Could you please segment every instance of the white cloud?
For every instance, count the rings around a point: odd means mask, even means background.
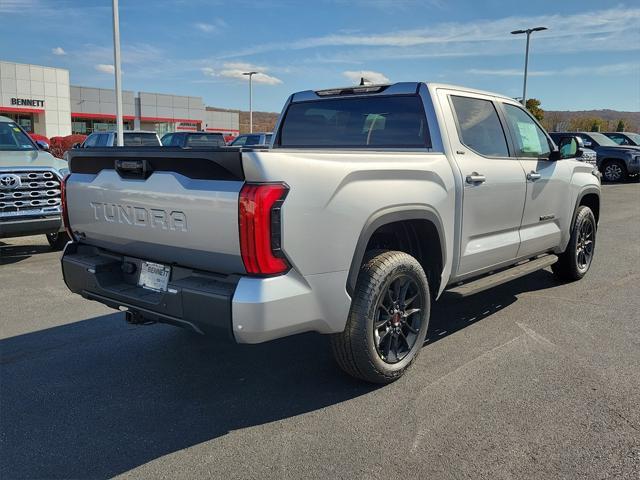
[[[52,49],[52,54],[59,56],[62,56],[67,55],[66,51],[61,47],[56,47]]]
[[[345,77],[354,83],[358,84],[363,77],[366,80],[375,84],[384,84],[390,82],[389,78],[383,74],[379,72],[372,71],[366,70],[362,70],[358,71],[344,71],[343,74]]]
[[[197,29],[204,33],[218,33],[222,30],[228,27],[227,23],[221,19],[215,19],[214,21],[209,23],[203,22],[198,22],[193,25]]]
[[[98,64],[93,68],[98,71],[102,73],[112,74],[113,75],[115,71],[115,69],[114,65],[108,64]]]
[[[264,73],[268,70],[266,67],[262,67],[242,62],[228,62],[223,64],[221,68],[215,69],[211,67],[205,67],[201,69],[202,73],[207,76],[229,78],[248,81],[248,76],[243,74],[247,72],[255,71],[259,73],[253,74],[253,82],[270,85],[282,84],[282,80],[274,76]]]
[[[352,47],[347,51],[338,52],[337,58],[358,60],[374,58],[414,58],[439,56],[500,55],[521,52],[524,48],[522,36],[509,35],[511,30],[532,25],[546,25],[550,30],[535,34],[532,40],[536,52],[555,53],[598,51],[640,50],[640,29],[636,28],[640,20],[640,8],[621,7],[564,15],[545,15],[526,17],[507,17],[498,19],[461,23],[437,23],[426,28],[388,32],[352,33],[339,32],[322,36],[303,38],[287,42],[267,43],[234,52],[228,58],[274,51],[346,47]]]

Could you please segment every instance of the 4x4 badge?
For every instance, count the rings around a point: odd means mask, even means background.
[[[19,176],[12,174],[0,174],[0,190],[10,190],[15,189],[21,186],[21,180]]]

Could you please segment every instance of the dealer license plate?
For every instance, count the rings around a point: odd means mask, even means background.
[[[141,263],[140,277],[139,275],[138,286],[155,291],[167,291],[167,288],[172,267],[147,261]]]

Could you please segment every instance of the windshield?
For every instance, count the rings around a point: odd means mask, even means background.
[[[618,144],[611,139],[605,135],[601,133],[590,132],[588,135],[594,139],[600,146],[619,146]]]
[[[640,145],[640,134],[634,133],[626,133],[626,137],[627,135],[636,145]]]
[[[14,123],[0,123],[0,151],[21,151],[34,150],[36,149],[28,136]]]

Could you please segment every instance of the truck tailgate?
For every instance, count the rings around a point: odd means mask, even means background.
[[[221,273],[241,273],[245,271],[240,253],[238,223],[238,196],[244,182],[240,152],[235,150],[188,150],[161,147],[157,148],[116,148],[73,151],[70,160],[71,175],[66,184],[67,209],[71,228],[81,242],[139,258]]]

